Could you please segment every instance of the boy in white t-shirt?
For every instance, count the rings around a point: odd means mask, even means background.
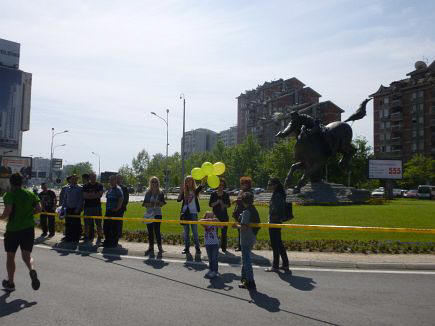
[[[218,226],[210,225],[202,225],[204,228],[204,241],[208,257],[209,265],[209,270],[204,277],[212,279],[218,275],[218,262],[219,240],[217,230]],[[212,212],[206,212],[203,219],[199,221],[207,221],[209,222],[214,221],[219,222],[219,221]]]

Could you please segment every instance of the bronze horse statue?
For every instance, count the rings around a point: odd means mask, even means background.
[[[320,182],[323,168],[330,157],[334,157],[338,152],[343,155],[339,165],[341,169],[346,170],[349,168],[349,164],[356,151],[356,149],[352,143],[352,138],[353,134],[351,126],[345,122],[336,121],[324,126],[317,120],[307,115],[295,111],[291,113],[291,120],[285,129],[279,132],[276,136],[283,138],[294,133],[298,136],[294,149],[296,162],[291,167],[288,173],[284,184],[287,189],[290,185],[291,178],[295,170],[299,169],[303,170],[303,175],[298,181],[294,189],[293,193],[298,193],[303,185],[309,180],[312,182]],[[365,99],[355,113],[345,121],[353,121],[358,120],[365,116],[366,112],[366,104],[371,99]]]

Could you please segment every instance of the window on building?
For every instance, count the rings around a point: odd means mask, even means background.
[[[424,109],[424,108],[423,104],[419,104],[418,107],[418,111],[419,113],[423,113]]]
[[[389,97],[384,97],[384,104],[388,104],[389,102]]]
[[[380,134],[379,137],[380,137],[380,141],[384,141],[385,137],[385,135],[384,134]]]
[[[384,129],[385,127],[385,122],[381,122],[380,125],[380,129]]]
[[[379,110],[379,118],[382,118],[383,116],[383,110]]]
[[[413,92],[411,97],[413,100],[417,98],[417,92]]]
[[[414,143],[412,145],[412,150],[414,153],[417,149],[417,145],[418,144]]]
[[[387,121],[386,124],[386,126],[385,126],[387,129],[390,128],[390,121]]]
[[[425,143],[421,142],[419,144],[419,150],[422,151],[424,150],[424,144]]]
[[[420,124],[423,124],[424,122],[424,117],[422,116],[420,116],[418,120]]]
[[[412,105],[411,109],[411,113],[414,114],[417,112],[417,105],[413,104],[415,105]]]
[[[381,146],[381,152],[385,152],[385,146]]]
[[[388,117],[389,113],[389,112],[388,108],[387,108],[383,110],[384,112],[383,111],[384,117]]]
[[[419,91],[418,92],[418,97],[423,97],[424,96],[424,92],[421,90]]]
[[[386,133],[386,140],[390,140],[391,138],[391,133]]]
[[[391,152],[391,146],[390,145],[386,145],[386,152]]]
[[[412,133],[412,137],[415,138],[417,137],[417,130],[413,130]]]
[[[422,137],[424,136],[424,129],[420,129],[419,132],[419,136]]]

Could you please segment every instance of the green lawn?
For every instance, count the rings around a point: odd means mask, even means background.
[[[435,228],[435,201],[401,199],[392,201],[383,205],[324,206],[294,206],[294,212],[295,218],[290,222],[296,224],[312,224],[389,227],[410,228]],[[435,242],[435,235],[431,234],[397,233],[354,231],[343,231],[337,230],[327,231],[283,229],[282,235],[284,240],[311,240],[320,239],[343,240],[396,240],[413,242],[418,241],[428,241]],[[167,205],[163,207],[163,219],[179,219],[180,203],[170,200]],[[140,203],[130,203],[125,217],[143,217],[144,209]],[[182,226],[174,224],[162,224],[162,234],[182,234]],[[146,230],[146,225],[140,222],[127,221],[124,224],[124,230]],[[262,222],[267,222],[268,214],[268,207],[257,206]],[[202,214],[209,209],[207,200],[200,200]],[[264,229],[257,234],[259,239],[268,239],[268,231]],[[237,234],[235,230],[229,229],[229,236],[234,238]],[[233,209],[230,208],[230,216]],[[202,236],[202,226],[200,232]]]

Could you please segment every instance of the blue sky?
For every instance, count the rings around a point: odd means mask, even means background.
[[[92,151],[100,153],[102,170],[115,170],[123,164],[130,162],[137,152],[144,148],[151,154],[165,151],[165,124],[151,115],[152,110],[164,116],[166,108],[170,109],[169,121],[170,153],[180,150],[180,139],[182,131],[182,103],[179,98],[180,92],[186,95],[186,130],[202,127],[220,131],[236,124],[237,96],[243,91],[273,79],[296,77],[321,94],[321,100],[331,100],[345,110],[343,118],[349,116],[363,99],[383,84],[405,77],[418,59],[435,60],[435,1],[133,1],[79,1],[15,1],[0,2],[0,37],[21,43],[20,68],[33,74],[31,130],[24,135],[22,155],[49,156],[51,127],[71,132],[57,137],[55,143],[67,145],[57,148],[55,156],[62,157],[69,163],[89,161],[97,168],[98,162]],[[364,136],[372,143],[372,107],[370,103],[367,117],[353,124],[355,136]]]

